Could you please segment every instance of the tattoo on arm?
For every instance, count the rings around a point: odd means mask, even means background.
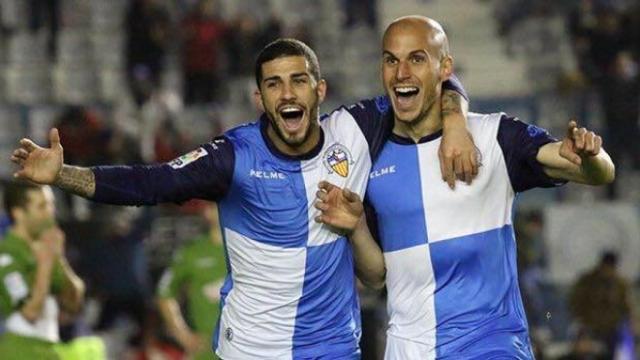
[[[95,192],[95,177],[93,172],[90,168],[75,167],[64,165],[54,185],[65,191],[87,198],[89,198],[93,196]]]
[[[441,112],[443,117],[453,114],[464,114],[461,105],[461,95],[454,91],[444,91],[442,99],[442,108]]]

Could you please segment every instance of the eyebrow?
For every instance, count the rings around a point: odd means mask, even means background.
[[[409,55],[410,56],[417,54],[423,54],[428,56],[428,52],[427,51],[423,49],[418,49],[420,50],[415,50],[410,52]],[[398,58],[394,54],[387,50],[383,50],[383,56],[386,55],[391,56],[395,58]]]
[[[309,74],[305,72],[300,72],[302,73],[295,73],[290,75],[291,78],[305,77],[309,77]],[[281,80],[281,77],[277,75],[273,76],[266,78],[263,79],[263,82],[265,82],[273,80]]]

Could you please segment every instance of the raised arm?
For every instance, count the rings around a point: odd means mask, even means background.
[[[12,153],[11,160],[21,167],[13,176],[41,184],[55,185],[65,191],[99,202],[121,205],[153,205],[160,202],[181,202],[194,198],[217,199],[224,195],[231,181],[235,158],[232,144],[224,138],[219,138],[213,143],[207,144],[169,163],[156,165],[114,166],[104,166],[87,168],[65,165],[63,161],[63,150],[57,129],[52,129],[49,135],[50,148],[41,147],[28,139],[21,139],[19,148]]]
[[[324,181],[319,184],[319,190],[317,194],[318,201],[314,206],[322,212],[315,220],[332,227],[338,232],[346,234],[350,241],[353,251],[358,278],[368,287],[379,289],[384,287],[386,271],[383,254],[380,248],[369,231],[364,213],[364,207],[358,195],[347,189],[343,189]]]
[[[599,185],[611,183],[615,177],[615,167],[610,157],[602,147],[602,138],[586,128],[578,128],[576,121],[569,121],[567,132],[562,141],[546,144],[539,149],[536,159],[543,167],[546,174],[552,178],[592,185]]]

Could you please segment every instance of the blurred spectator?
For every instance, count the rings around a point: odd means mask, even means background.
[[[281,20],[276,14],[272,14],[261,29],[257,45],[258,49],[261,49],[267,45],[283,35],[283,25]]]
[[[60,341],[58,316],[62,311],[77,315],[84,301],[85,285],[68,264],[65,253],[65,235],[56,225],[53,193],[48,186],[41,186],[18,182],[13,182],[6,185],[4,196],[5,210],[12,220],[12,225],[6,237],[0,244],[0,314],[5,320],[6,332],[0,336],[0,353],[4,360],[45,359],[58,359],[54,344]]]
[[[142,339],[142,334],[145,327],[151,298],[147,261],[142,241],[148,226],[147,210],[141,210],[142,214],[131,214],[132,209],[113,210],[109,208],[113,213],[102,217],[108,219],[95,229],[97,234],[107,234],[104,238],[93,241],[87,248],[87,252],[84,260],[91,263],[90,267],[92,282],[96,287],[96,292],[102,297],[102,307],[94,330],[101,331],[109,331],[115,326],[117,321],[122,315],[126,316],[136,324],[136,331],[132,338]]]
[[[208,341],[212,336],[214,328],[219,316],[220,291],[224,282],[226,273],[226,267],[222,236],[219,224],[217,206],[213,204],[207,204],[204,215],[209,225],[209,231],[189,243],[176,253],[169,268],[167,268],[158,285],[158,305],[162,316],[171,334],[190,355],[199,360],[210,359],[214,357]],[[182,307],[187,309],[186,320],[182,313],[180,303],[182,297],[186,306]]]
[[[345,27],[350,28],[358,24],[363,24],[372,29],[377,29],[377,0],[342,0],[343,10],[346,17],[345,22]]]
[[[68,106],[55,122],[54,126],[58,128],[61,139],[64,143],[65,153],[65,161],[83,166],[90,166],[110,162],[111,158],[109,151],[109,143],[111,135],[111,131],[105,126],[97,114],[83,107],[75,106]]]
[[[30,14],[29,25],[31,31],[35,32],[40,30],[43,26],[47,26],[49,31],[48,42],[48,48],[49,56],[55,60],[57,44],[57,36],[59,27],[60,15],[60,0],[29,0],[28,2]]]
[[[612,252],[604,252],[598,265],[593,269],[583,274],[572,288],[569,297],[569,307],[580,328],[592,334],[595,340],[601,341],[604,345],[607,359],[612,359],[617,340],[618,330],[631,316],[630,298],[630,289],[628,283],[617,273],[617,266],[618,256]]]
[[[544,303],[543,290],[544,272],[543,268],[545,263],[544,242],[542,237],[544,227],[542,215],[538,210],[525,213],[517,213],[515,223],[515,230],[518,241],[517,254],[519,278],[523,297],[523,301],[529,322],[533,326],[541,325],[544,321]]]
[[[606,360],[610,359],[603,354],[603,350],[601,346],[589,336],[588,332],[582,329],[577,335],[572,345],[570,352],[560,357],[558,360]]]
[[[126,19],[127,35],[126,57],[127,61],[127,74],[132,94],[137,104],[141,105],[151,94],[154,88],[158,87],[163,66],[164,58],[169,39],[170,29],[170,18],[168,12],[161,4],[159,0],[132,0]]]
[[[227,29],[227,24],[216,15],[216,4],[214,0],[201,0],[193,10],[184,18],[182,26],[184,36],[183,53],[183,68],[185,89],[184,90],[186,104],[203,103],[208,103],[219,99],[224,90],[225,81],[221,75],[220,60],[220,52],[225,49],[224,40]]]
[[[251,76],[253,71],[254,58],[261,48],[260,41],[260,33],[259,25],[256,19],[248,14],[240,14],[232,23],[230,27],[234,30],[229,32],[227,42],[229,58],[229,71],[232,76]]]

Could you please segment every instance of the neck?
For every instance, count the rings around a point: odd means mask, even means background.
[[[10,228],[11,232],[28,243],[32,243],[34,241],[33,240],[26,228],[26,227],[18,225],[15,225]]]
[[[422,138],[432,134],[442,129],[441,104],[441,100],[438,96],[423,114],[422,114],[416,119],[412,121],[401,121],[394,117],[394,124],[393,133],[400,136],[411,139],[417,143]]]
[[[311,151],[320,141],[320,127],[318,126],[311,125],[309,131],[310,132],[308,138],[301,144],[297,146],[292,146],[283,141],[274,129],[272,124],[270,122],[267,128],[267,135],[278,151],[290,156],[301,156]]]

